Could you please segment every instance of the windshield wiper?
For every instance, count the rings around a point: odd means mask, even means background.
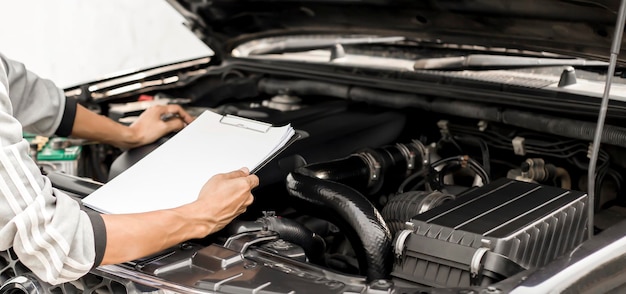
[[[405,37],[365,37],[363,38],[344,38],[322,39],[290,39],[274,43],[269,43],[261,45],[257,48],[250,50],[249,55],[254,55],[273,54],[289,52],[299,52],[303,51],[330,48],[338,44],[343,45],[369,44],[382,43],[392,43],[404,41]]]
[[[581,59],[570,59],[548,58],[529,57],[494,55],[487,55],[475,54],[471,55],[454,57],[432,58],[422,59],[415,62],[414,69],[431,70],[442,70],[487,69],[505,69],[550,66],[573,66],[596,67],[607,67],[608,63],[600,61],[593,61]]]

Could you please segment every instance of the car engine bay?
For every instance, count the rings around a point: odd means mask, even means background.
[[[582,110],[562,104],[539,110],[509,97],[495,97],[484,103],[463,97],[451,98],[445,87],[441,87],[442,96],[417,94],[387,85],[354,85],[344,81],[331,81],[296,75],[267,74],[228,67],[217,73],[200,78],[183,87],[166,87],[82,102],[123,123],[132,120],[140,93],[159,103],[177,103],[196,114],[206,110],[241,116],[279,125],[289,123],[304,136],[257,173],[262,183],[254,192],[255,201],[246,212],[220,232],[138,260],[114,266],[101,266],[77,282],[44,288],[51,293],[139,293],[165,289],[176,292],[205,293],[430,293],[438,288],[469,289],[488,286],[527,271],[534,271],[571,251],[588,238],[589,229],[597,234],[623,219],[626,214],[622,175],[625,165],[626,129],[607,124],[607,141],[601,146],[597,168],[594,229],[588,223],[587,171],[594,125]],[[88,146],[89,153],[82,158],[83,176],[97,179],[95,183],[49,171],[53,185],[79,198],[128,168],[168,138],[163,138],[157,143],[131,150],[118,150],[98,145]],[[41,285],[10,251],[0,253],[0,283],[24,274]],[[607,123],[620,116],[616,111]]]

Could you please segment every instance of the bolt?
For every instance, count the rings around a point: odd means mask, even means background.
[[[251,263],[248,263],[244,265],[244,269],[252,269],[256,267],[257,265],[257,263],[253,262],[249,262]]]
[[[343,286],[344,284],[340,282],[336,281],[330,281],[326,283],[326,286],[330,288],[338,288]]]
[[[482,132],[486,130],[488,126],[488,123],[485,121],[481,120],[480,122],[479,120],[477,127],[478,125],[479,130]]]
[[[384,280],[378,280],[376,283],[381,286],[386,286],[388,285],[388,281]]]

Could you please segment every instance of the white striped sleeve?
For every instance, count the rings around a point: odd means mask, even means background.
[[[53,195],[53,190],[48,179],[39,175],[35,165],[29,166],[28,162],[21,155],[20,149],[28,148],[27,142],[21,140],[18,144],[2,147],[0,154],[0,202],[9,205],[0,205],[0,251],[13,247],[21,262],[45,281],[55,284],[77,279],[89,271],[93,265],[95,258],[95,247],[93,231],[89,218],[85,212],[81,211],[78,203],[65,194]]]
[[[104,251],[103,238],[94,234],[94,226],[102,229],[104,225],[99,215],[91,216],[81,210],[79,204],[70,197],[52,188],[49,179],[41,175],[37,166],[28,156],[29,144],[22,137],[22,126],[13,115],[13,110],[6,71],[0,61],[0,250],[6,250],[12,247],[21,262],[43,280],[52,284],[57,284],[77,279],[87,273],[93,266],[98,264]]]

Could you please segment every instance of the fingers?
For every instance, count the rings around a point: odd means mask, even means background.
[[[178,131],[182,129],[186,126],[186,123],[181,119],[171,119],[165,122],[163,122],[167,125],[168,131]]]
[[[164,123],[167,127],[167,131],[178,131],[184,128],[188,124],[192,122],[195,119],[189,114],[179,105],[172,104],[172,105],[159,106],[155,106],[158,116],[161,117],[165,115],[169,115],[174,114],[174,117],[171,119],[165,120]]]
[[[259,184],[259,178],[255,175],[249,175],[245,177],[245,178],[248,183],[248,185],[252,188],[257,187]]]
[[[257,187],[259,184],[259,178],[255,175],[250,175],[247,168],[243,168],[238,170],[216,175],[216,176],[225,179],[223,180],[230,179],[243,178],[247,184],[247,186],[251,189]]]
[[[184,110],[180,105],[172,104],[165,106],[165,110],[164,112],[170,113],[174,113],[178,114],[179,119],[183,121],[186,125],[187,124],[191,123],[194,119],[191,115]]]
[[[244,204],[246,207],[252,204],[254,200],[254,197],[251,193],[249,196],[244,203]]]

